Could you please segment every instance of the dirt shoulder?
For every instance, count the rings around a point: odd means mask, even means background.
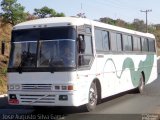
[[[8,58],[9,57],[5,56],[0,55],[0,95],[3,94],[5,94],[7,91],[7,68]]]

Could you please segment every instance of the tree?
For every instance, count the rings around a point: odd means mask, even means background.
[[[40,9],[34,9],[34,15],[38,16],[40,18],[53,17],[61,17],[65,16],[64,13],[58,13],[53,9],[49,8],[46,6],[45,6]]]
[[[27,16],[25,12],[24,13],[25,8],[19,3],[17,3],[17,0],[2,0],[1,4],[2,10],[4,12],[0,13],[0,14],[2,17],[4,22],[9,23],[12,25],[14,25],[21,22],[25,21]]]
[[[143,20],[135,19],[134,19],[133,23],[132,23],[134,27],[134,29],[138,31],[145,32],[146,30],[146,26]]]
[[[56,13],[56,16],[53,17],[64,17],[66,15],[63,13]]]
[[[105,23],[113,25],[116,25],[116,20],[110,19],[112,18],[105,17],[104,18],[100,18],[100,20],[98,21]]]
[[[128,23],[127,24],[124,20],[118,19],[116,21],[116,26],[123,27],[125,28],[126,27]]]
[[[32,20],[38,19],[38,17],[32,14],[31,15],[28,11],[27,16],[27,20],[26,18],[27,21]]]

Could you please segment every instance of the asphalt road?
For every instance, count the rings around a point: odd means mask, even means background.
[[[7,104],[7,98],[0,98],[0,119],[5,120],[22,120],[26,119],[39,120],[41,119],[46,120],[50,119],[52,120],[56,119],[65,120],[102,120],[153,120],[160,120],[160,109],[160,73],[159,76],[157,80],[156,80],[152,83],[146,86],[143,94],[127,93],[123,94],[120,96],[115,96],[111,98],[104,99],[102,103],[98,105],[94,111],[90,112],[85,112],[80,108],[72,108],[74,107],[66,108],[45,108],[37,110],[31,107],[25,106],[11,106]]]

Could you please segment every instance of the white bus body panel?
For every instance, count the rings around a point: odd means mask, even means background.
[[[33,105],[46,106],[79,106],[86,103],[87,102],[86,99],[88,98],[84,98],[84,94],[86,94],[86,92],[83,86],[84,85],[77,81],[77,76],[76,72],[58,72],[52,73],[46,72],[42,72],[36,73],[38,72],[28,73],[25,72],[21,74],[17,73],[8,73],[8,82],[11,86],[11,84],[17,85],[21,85],[21,90],[15,91],[8,91],[8,94],[16,94],[17,98],[19,101],[19,105],[28,105],[35,106]],[[63,92],[62,90],[60,91],[52,89],[54,88],[52,87],[57,85],[61,86],[68,85],[74,85],[74,91],[70,91],[70,92],[64,90]],[[66,101],[60,101],[59,99],[59,95],[68,95],[68,100]],[[28,85],[27,89],[23,86],[27,86]],[[49,87],[44,87],[45,85]]]

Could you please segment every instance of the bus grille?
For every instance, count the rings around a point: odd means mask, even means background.
[[[24,94],[20,94],[20,96],[19,96],[22,103],[40,103],[38,104],[43,103],[55,103],[55,97],[57,96],[53,95],[34,95]]]
[[[52,89],[52,84],[22,84],[22,90],[28,91],[26,90],[37,91],[51,91]]]

